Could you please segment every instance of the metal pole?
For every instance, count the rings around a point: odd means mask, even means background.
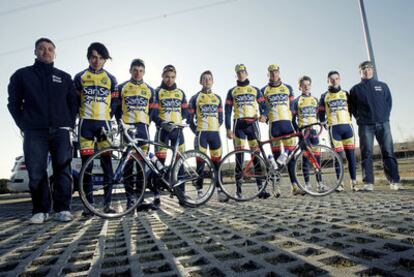
[[[374,79],[378,79],[376,63],[375,62],[374,54],[371,40],[368,25],[367,18],[365,10],[364,2],[363,0],[359,0],[359,4],[361,15],[362,22],[365,39],[368,57],[369,60],[373,63],[374,67]]]

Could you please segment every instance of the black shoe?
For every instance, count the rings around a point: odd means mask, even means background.
[[[264,192],[263,190],[260,194],[259,192],[258,198],[262,199],[266,199],[270,197],[270,193],[268,193],[268,192],[264,190]]]
[[[179,201],[179,205],[182,207],[186,207],[186,203],[181,201]]]
[[[147,203],[145,202],[141,203],[141,204],[137,206],[137,212],[146,211],[148,211],[150,209],[152,204]]]
[[[88,210],[86,210],[82,211],[82,215],[81,213],[82,217],[83,217],[87,218],[95,216],[94,215],[94,214]]]
[[[160,209],[160,205],[161,203],[159,198],[156,198],[151,205],[150,209],[153,210],[158,210]]]

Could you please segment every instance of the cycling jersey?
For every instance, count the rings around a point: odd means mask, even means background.
[[[326,92],[321,96],[319,106],[319,115],[320,121],[325,121],[325,114],[328,120],[328,125],[330,126],[338,124],[350,124],[351,122],[350,111],[349,113],[348,104],[349,95],[346,91],[340,90],[337,92],[332,92],[330,91]]]
[[[157,125],[160,126],[162,122],[172,122],[177,124],[181,124],[183,119],[187,120],[188,112],[188,106],[184,92],[181,89],[177,88],[175,84],[169,88],[163,84],[155,90],[155,103],[154,107],[156,111],[155,114],[155,120]]]
[[[115,110],[116,101],[111,101],[117,98],[116,86],[117,84],[115,77],[103,69],[96,71],[89,67],[76,75],[74,79],[75,86],[80,96],[80,119],[105,120],[110,120]]]
[[[267,107],[263,96],[259,89],[253,86],[249,85],[249,81],[247,80],[243,82],[238,81],[238,85],[229,90],[226,100],[225,109],[225,121],[226,129],[229,130],[231,129],[231,114],[234,107],[234,119],[251,118],[258,118],[258,108],[261,115],[267,116]]]
[[[200,131],[218,131],[223,122],[223,116],[222,103],[221,99],[218,95],[211,92],[200,91],[190,99],[189,106],[189,115],[190,125],[193,132]]]
[[[295,99],[294,106],[294,115],[293,124],[298,126],[301,127],[318,122],[317,116],[318,110],[318,99],[310,95],[311,94],[307,95],[302,94]],[[296,123],[296,119],[297,117],[297,121]]]
[[[269,111],[268,115],[270,123],[271,122],[282,120],[292,120],[292,115],[294,96],[291,86],[281,83],[280,85],[276,86],[270,84],[264,87],[263,87],[261,91],[266,101],[267,106]]]
[[[117,120],[122,116],[122,120],[128,124],[139,123],[143,123],[149,125],[154,108],[156,107],[154,97],[155,99],[155,95],[152,88],[144,82],[138,82],[131,79],[130,81],[127,81],[118,86],[119,104],[120,102],[121,107],[117,109]]]

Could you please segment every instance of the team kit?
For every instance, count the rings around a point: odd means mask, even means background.
[[[164,143],[179,144],[179,150],[184,152],[184,135],[174,130],[170,132],[162,128],[166,124],[179,124],[186,120],[195,135],[194,148],[209,155],[217,169],[222,157],[222,144],[219,132],[221,125],[225,125],[227,138],[233,140],[235,149],[242,149],[246,147],[246,141],[251,150],[257,149],[257,136],[258,122],[267,123],[269,127],[269,137],[273,138],[292,133],[299,128],[320,121],[327,121],[331,144],[335,151],[348,161],[352,189],[356,187],[356,171],[354,131],[352,126],[348,92],[340,88],[340,73],[334,70],[328,73],[328,89],[319,100],[311,94],[312,79],[306,75],[299,79],[298,84],[301,95],[295,98],[292,87],[282,82],[280,75],[280,68],[276,63],[268,66],[269,83],[261,89],[249,84],[247,67],[243,64],[236,65],[237,84],[229,90],[224,103],[219,95],[213,92],[213,75],[211,71],[204,71],[200,77],[201,90],[187,100],[185,93],[175,84],[176,68],[172,65],[168,65],[163,68],[161,85],[155,90],[144,81],[145,63],[140,59],[134,59],[130,66],[131,79],[118,85],[115,77],[103,68],[110,56],[108,51],[102,43],[93,43],[88,52],[89,67],[74,76],[74,83],[79,96],[79,139],[82,161],[86,161],[96,151],[112,145],[101,132],[102,128],[108,130],[112,127],[110,121],[113,117],[137,128],[136,138],[150,139],[149,124],[153,121],[157,127],[155,139]],[[297,144],[295,138],[288,138],[284,140],[275,140],[271,146],[274,159],[281,162]],[[292,194],[302,194],[292,174],[292,167],[288,165]],[[164,164],[167,153],[165,148],[155,147],[155,155]],[[159,208],[159,193],[154,198],[154,205]],[[218,191],[219,200],[226,201],[226,197]],[[141,144],[141,149],[148,152],[148,144]],[[111,157],[108,156],[102,163],[111,163]],[[265,191],[260,197],[266,198],[271,195]],[[336,190],[341,191],[345,188],[342,183]],[[317,137],[311,142],[315,145],[319,143]]]

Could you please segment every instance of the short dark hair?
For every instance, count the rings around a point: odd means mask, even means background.
[[[94,42],[92,43],[91,43],[87,50],[87,59],[89,60],[92,55],[92,51],[94,50],[106,60],[108,59],[112,59],[110,55],[108,50],[104,44],[98,42]]]
[[[333,70],[333,71],[328,72],[327,78],[330,78],[330,76],[337,74],[339,77],[340,75],[338,71]]]
[[[138,66],[143,66],[141,67],[145,68],[145,64],[143,60],[138,58],[136,59],[134,59],[131,63],[130,68],[137,66],[140,67]]]
[[[201,82],[204,75],[210,75],[213,79],[213,75],[211,71],[209,70],[207,70],[203,72],[200,76],[200,82]]]
[[[35,48],[37,48],[37,47],[40,43],[45,42],[52,44],[54,48],[56,48],[55,44],[48,38],[47,38],[41,37],[43,38],[38,38],[40,39],[36,40],[35,44]]]
[[[310,77],[305,75],[301,77],[298,81],[298,85],[301,86],[304,81],[310,81],[308,82],[312,83],[312,81]]]
[[[164,75],[164,73],[168,72],[172,72],[176,73],[176,69],[173,65],[169,64],[170,65],[166,65],[163,69],[162,75]]]

